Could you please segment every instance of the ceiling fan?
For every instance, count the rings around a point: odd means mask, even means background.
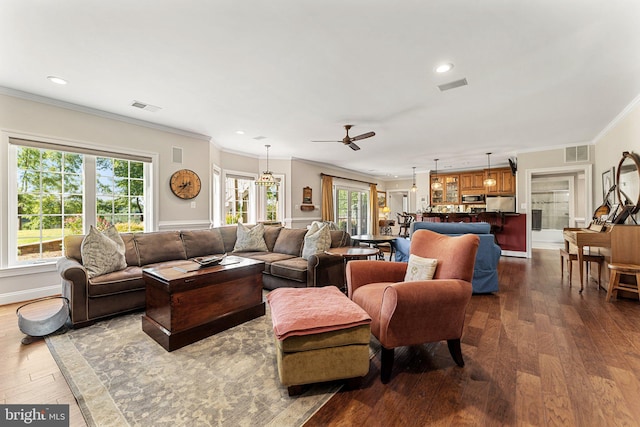
[[[346,130],[346,136],[342,140],[334,141],[336,140],[328,141],[318,140],[310,141],[315,143],[334,142],[340,142],[348,146],[355,151],[360,150],[360,147],[353,142],[356,141],[368,138],[375,136],[375,132],[368,132],[357,136],[351,137],[349,135],[349,131],[354,125],[343,125]]]

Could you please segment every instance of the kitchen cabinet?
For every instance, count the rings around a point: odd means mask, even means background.
[[[431,189],[431,204],[437,205],[438,204],[460,204],[460,190],[459,183],[460,177],[458,174],[452,175],[437,174],[438,181],[442,184],[442,188],[437,190]],[[431,179],[431,183],[435,183],[435,179],[432,175]]]
[[[471,171],[471,172],[460,173],[460,195],[467,195],[484,194],[485,191],[483,182],[485,177],[484,171]]]
[[[485,174],[496,180],[496,185],[494,186],[486,187],[486,194],[491,195],[515,195],[515,177],[513,176],[510,168],[496,168],[491,170],[489,175],[487,170],[485,170]]]

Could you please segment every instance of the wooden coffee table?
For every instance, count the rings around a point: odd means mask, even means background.
[[[172,351],[204,338],[265,314],[265,304],[262,298],[262,272],[264,268],[264,262],[233,256],[229,256],[223,261],[224,265],[198,268],[195,262],[189,261],[168,267],[147,268],[142,271],[146,286],[146,313],[142,318],[142,330],[168,351]]]

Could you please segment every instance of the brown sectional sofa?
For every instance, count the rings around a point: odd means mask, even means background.
[[[263,287],[270,290],[280,287],[311,287],[331,285],[342,285],[344,281],[344,265],[341,257],[320,253],[310,256],[307,261],[301,257],[306,229],[292,229],[266,225],[264,237],[269,252],[233,252],[237,233],[237,226],[226,226],[206,230],[184,231],[169,231],[142,233],[120,233],[125,243],[126,269],[90,278],[82,264],[81,246],[84,235],[66,236],[65,241],[65,256],[57,261],[57,269],[62,279],[62,294],[70,300],[71,322],[74,327],[86,326],[102,318],[145,308],[145,286],[142,276],[142,269],[149,266],[167,265],[195,257],[225,253],[264,261]],[[351,239],[348,233],[341,231],[331,231],[331,247],[351,246]]]

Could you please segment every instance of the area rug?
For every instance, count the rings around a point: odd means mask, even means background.
[[[91,326],[46,338],[47,344],[71,389],[89,426],[300,426],[318,410],[341,386],[340,382],[315,385],[298,397],[289,397],[286,388],[279,383],[271,320],[268,308],[266,315],[169,353],[141,330],[141,313],[123,316],[101,322]]]

